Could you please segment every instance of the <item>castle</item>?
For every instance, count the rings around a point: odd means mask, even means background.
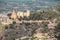
[[[11,18],[14,19],[22,17],[22,18],[25,17],[29,17],[30,15],[30,10],[28,10],[25,12],[18,11],[17,14],[13,9],[12,15],[11,13]]]
[[[13,9],[12,15],[11,13],[11,18],[14,19],[18,18],[17,17],[17,15],[15,11]]]

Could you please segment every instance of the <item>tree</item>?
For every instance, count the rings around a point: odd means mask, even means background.
[[[25,16],[24,15],[23,20],[27,20],[27,17]]]
[[[20,18],[18,18],[19,21],[23,20],[23,19],[20,15]]]
[[[13,24],[16,24],[15,20],[14,22],[13,20]]]
[[[59,22],[55,30],[55,35],[56,33],[55,37],[59,40],[60,40],[60,22]]]
[[[41,25],[42,26],[41,29],[42,27],[41,32],[43,33],[47,33],[49,30],[47,26],[48,22],[44,22],[44,20]]]

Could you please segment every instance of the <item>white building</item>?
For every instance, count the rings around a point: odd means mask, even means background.
[[[18,18],[26,16],[27,17],[31,16],[30,15],[30,10],[25,11],[27,12],[20,12],[22,11],[17,12],[17,14]]]
[[[23,17],[23,12],[20,11],[18,12],[17,13],[18,18]]]

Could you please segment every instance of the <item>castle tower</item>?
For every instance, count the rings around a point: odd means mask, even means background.
[[[22,14],[24,15],[22,16],[29,17],[30,15],[30,10],[28,10]]]
[[[23,19],[23,12],[18,12],[17,14],[18,18],[22,17]]]
[[[18,18],[17,17],[17,15],[15,11],[13,9],[12,15],[11,13],[11,18],[14,19]]]
[[[27,12],[26,16],[29,17],[30,15],[30,10],[27,10],[26,14]]]
[[[27,16],[27,12],[24,12],[23,15],[24,16],[26,17]]]

